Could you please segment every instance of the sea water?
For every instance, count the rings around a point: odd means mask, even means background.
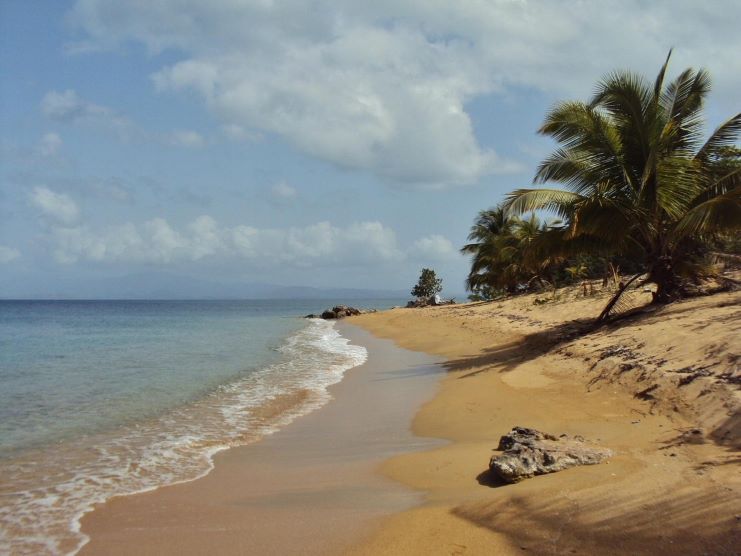
[[[0,301],[0,553],[27,554],[67,554],[76,552],[88,539],[79,531],[79,519],[96,504],[116,495],[130,494],[197,478],[211,471],[213,454],[229,447],[256,441],[297,417],[323,405],[329,398],[327,387],[341,380],[343,373],[366,360],[365,348],[349,344],[329,321],[297,318],[333,304],[327,301],[250,300],[246,301]],[[367,300],[365,306],[386,308],[400,300]]]

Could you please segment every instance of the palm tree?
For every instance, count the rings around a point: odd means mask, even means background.
[[[472,255],[471,269],[466,281],[467,290],[477,293],[494,290],[504,290],[511,293],[516,291],[518,287],[528,285],[535,281],[543,281],[549,272],[553,259],[549,256],[536,256],[537,251],[533,248],[550,229],[548,224],[542,222],[533,214],[524,219],[508,216],[503,207],[499,206],[479,213],[467,238],[470,242],[461,249],[462,253]]]
[[[492,209],[480,211],[468,236],[469,243],[460,248],[462,253],[472,255],[471,268],[466,280],[466,289],[475,293],[489,293],[483,297],[490,297],[492,290],[500,289],[502,285],[500,277],[503,266],[503,251],[513,243],[512,230],[514,220],[506,215],[506,210],[499,206]]]
[[[553,137],[561,146],[539,165],[534,182],[540,184],[551,182],[563,184],[566,189],[519,189],[508,195],[505,207],[512,215],[541,209],[554,212],[564,221],[548,243],[548,248],[564,254],[600,251],[641,261],[648,281],[657,284],[653,302],[664,303],[683,295],[687,278],[695,280],[702,272],[703,243],[717,234],[737,230],[741,224],[741,163],[737,157],[728,156],[741,130],[741,113],[727,120],[703,144],[701,135],[703,102],[710,89],[709,75],[703,70],[687,69],[666,86],[664,82],[671,51],[653,84],[633,73],[620,71],[610,74],[600,83],[590,103],[571,101],[559,103],[548,115],[538,133]]]

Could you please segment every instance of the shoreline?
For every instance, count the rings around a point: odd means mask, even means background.
[[[202,553],[205,548],[227,554],[255,550],[265,553],[312,553],[343,552],[372,530],[380,518],[418,503],[421,494],[379,475],[375,470],[385,458],[406,450],[430,448],[439,442],[412,436],[409,425],[417,406],[432,396],[442,371],[433,357],[396,348],[392,342],[373,338],[370,334],[355,326],[337,323],[342,336],[368,349],[368,361],[347,371],[341,381],[329,387],[330,401],[255,443],[223,450],[213,457],[213,470],[198,479],[141,493],[111,498],[83,516],[80,530],[90,538],[78,554]],[[328,535],[326,523],[332,523],[336,531]],[[394,395],[389,395],[389,385],[394,384]]]
[[[404,454],[388,459],[380,468],[384,475],[426,493],[424,504],[387,518],[371,538],[353,548],[352,554],[504,554],[667,554],[681,549],[686,554],[733,554],[741,543],[741,455],[739,451],[739,390],[727,376],[737,371],[741,297],[737,292],[675,303],[654,314],[584,335],[571,319],[582,318],[600,306],[600,299],[572,299],[535,308],[527,295],[501,302],[418,309],[400,309],[352,318],[354,322],[379,337],[392,339],[402,347],[444,357],[447,372],[434,399],[424,404],[413,420],[414,433],[447,439],[450,443],[422,453]],[[616,453],[600,465],[578,467],[503,487],[488,475],[488,461],[499,438],[514,426],[533,427],[552,434],[580,435]],[[696,365],[716,364],[713,372],[699,377]]]
[[[54,444],[48,449],[27,452],[13,460],[4,460],[5,482],[2,491],[2,524],[0,550],[23,553],[70,554],[78,552],[89,540],[81,531],[80,520],[94,508],[117,496],[131,496],[201,479],[212,471],[214,455],[230,448],[255,442],[325,404],[330,397],[326,387],[342,379],[345,371],[358,365],[366,359],[366,350],[361,346],[349,346],[333,323],[305,321],[303,327],[281,339],[277,349],[282,355],[251,373],[224,383],[174,408],[138,421],[134,426],[123,422],[120,427]]]

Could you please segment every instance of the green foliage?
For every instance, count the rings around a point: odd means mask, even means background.
[[[506,292],[489,284],[484,283],[480,283],[470,289],[471,293],[468,297],[469,300],[474,302],[491,301],[505,296]]]
[[[553,257],[537,246],[548,241],[552,225],[541,221],[533,214],[526,218],[509,216],[501,206],[480,212],[468,236],[470,242],[461,249],[462,253],[472,255],[471,269],[466,282],[467,290],[484,299],[494,299],[499,292],[505,291],[511,293],[543,282],[554,272],[560,263],[560,257]]]
[[[437,278],[434,270],[426,268],[423,268],[417,284],[413,288],[411,292],[412,295],[418,298],[428,298],[442,291],[442,279]]]
[[[703,70],[686,69],[672,83],[664,84],[668,58],[655,81],[650,83],[642,77],[629,72],[614,72],[600,82],[590,102],[561,102],[547,116],[539,132],[555,139],[561,147],[540,164],[535,177],[535,183],[557,182],[566,189],[519,189],[509,195],[503,208],[504,217],[542,210],[554,213],[562,220],[534,243],[528,255],[531,260],[543,260],[546,255],[552,258],[571,258],[584,254],[609,260],[619,259],[648,273],[648,280],[657,283],[656,302],[665,302],[683,294],[685,281],[698,279],[709,267],[703,261],[711,243],[719,237],[734,237],[741,226],[741,152],[736,145],[741,128],[741,114],[732,117],[719,127],[706,141],[702,141],[702,107],[710,88],[709,75]],[[573,278],[590,270],[571,265]]]

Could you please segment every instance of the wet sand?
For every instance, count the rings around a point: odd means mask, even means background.
[[[391,341],[379,339],[352,325],[340,323],[342,335],[368,349],[368,362],[347,372],[343,381],[329,389],[334,398],[327,405],[254,444],[217,453],[214,470],[201,479],[136,495],[114,498],[82,518],[82,531],[91,537],[80,554],[316,554],[341,553],[362,540],[378,526],[381,518],[421,503],[422,494],[375,472],[383,460],[400,453],[439,446],[440,441],[413,436],[410,427],[413,416],[421,404],[432,397],[442,371],[435,357],[398,348]]]

